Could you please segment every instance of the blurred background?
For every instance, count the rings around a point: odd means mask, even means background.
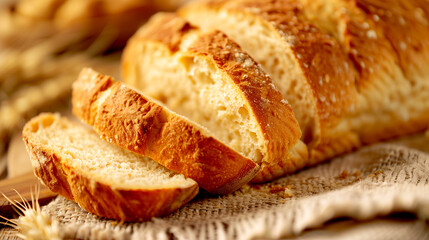
[[[119,68],[121,52],[128,38],[153,14],[158,11],[173,11],[190,0],[31,0],[0,0],[0,179],[15,177],[32,170],[21,136],[21,130],[27,120],[43,111],[56,112],[61,112],[65,115],[69,114],[70,103],[71,85],[83,67],[91,67],[100,72],[119,78]]]

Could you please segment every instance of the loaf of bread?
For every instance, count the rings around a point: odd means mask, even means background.
[[[308,145],[310,156],[309,164],[316,163],[336,155],[350,151],[362,145],[371,143],[406,134],[418,132],[427,127],[429,114],[429,70],[427,66],[429,54],[428,2],[417,0],[407,1],[403,0],[395,1],[358,0],[352,1],[332,0],[241,0],[221,1],[201,1],[179,10],[179,14],[194,24],[208,31],[215,29],[221,30],[243,47],[272,77],[276,84],[291,104],[303,133],[303,141]]]
[[[85,127],[54,114],[41,114],[28,122],[24,128],[23,135],[32,163],[35,173],[46,186],[53,191],[67,198],[75,201],[84,209],[99,216],[124,221],[133,221],[148,220],[153,217],[166,215],[180,207],[192,199],[198,192],[198,186],[195,181],[167,169],[149,158],[132,153],[100,139],[96,133]]]
[[[368,144],[394,137],[421,131],[429,125],[429,2],[422,0],[399,0],[392,2],[373,0],[212,0],[193,3],[179,10],[177,14],[157,14],[128,41],[122,60],[123,78],[128,86],[88,69],[83,70],[73,87],[73,113],[95,129],[103,139],[136,153],[150,157],[164,167],[147,158],[141,157],[99,140],[96,134],[51,115],[44,115],[27,124],[24,135],[37,174],[52,189],[77,202],[89,211],[105,217],[127,220],[145,219],[170,212],[186,202],[196,194],[197,188],[193,179],[203,188],[212,193],[224,194],[232,192],[249,181],[261,182],[270,180]],[[105,170],[94,158],[113,151],[119,155],[129,156],[126,161],[136,165],[124,168],[122,162],[104,161]],[[117,185],[132,190],[132,196],[150,204],[138,210],[135,202],[124,197],[130,190],[119,191]],[[100,176],[107,173],[111,175],[104,183]],[[152,198],[159,195],[162,201],[155,203]],[[119,198],[114,202],[106,202],[112,196]],[[150,192],[145,200],[139,193]],[[105,194],[95,199],[95,194]]]
[[[135,35],[128,43],[123,55],[123,77],[125,82],[139,89],[145,94],[162,102],[175,111],[208,128],[214,135],[237,151],[261,165],[262,169],[253,181],[266,181],[294,171],[305,166],[307,159],[307,148],[299,139],[301,135],[298,124],[290,107],[270,78],[252,58],[224,34],[218,31],[202,32],[175,14],[162,13],[155,16],[143,27]]]
[[[73,113],[84,122],[90,125],[106,140],[129,150],[149,157],[166,167],[182,174],[197,181],[200,187],[212,193],[226,194],[232,192],[251,180],[258,172],[259,166],[250,159],[233,150],[212,136],[209,130],[186,118],[174,113],[159,103],[146,97],[138,91],[131,88],[119,82],[115,82],[111,77],[101,75],[90,69],[84,69],[73,85],[72,99],[73,107]]]

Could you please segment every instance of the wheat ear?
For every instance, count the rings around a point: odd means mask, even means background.
[[[0,216],[3,219],[7,222],[2,224],[15,228],[19,231],[18,236],[23,239],[30,240],[40,240],[44,239],[59,240],[61,239],[60,235],[59,226],[58,222],[52,219],[46,214],[42,212],[38,201],[40,190],[40,185],[35,185],[35,192],[31,191],[31,205],[27,200],[22,197],[20,193],[15,190],[19,197],[21,198],[22,202],[16,201],[18,200],[13,201],[9,198],[3,194],[2,195],[11,203],[15,210],[20,216],[18,219],[8,219],[2,216]]]

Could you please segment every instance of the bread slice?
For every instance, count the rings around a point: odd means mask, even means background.
[[[332,0],[300,0],[302,7],[302,12],[310,21],[336,38],[341,44],[352,60],[357,73],[356,86],[359,91],[358,101],[356,109],[351,115],[346,118],[354,131],[358,133],[362,143],[367,144],[402,135],[421,131],[427,127],[427,116],[429,116],[429,69],[427,65],[429,58],[428,16],[424,12],[429,6],[428,2],[418,0],[408,1],[378,1],[356,0],[352,1]]]
[[[171,170],[178,172],[198,182],[199,186],[212,193],[224,194],[232,192],[251,180],[258,172],[259,166],[251,160],[234,151],[212,136],[208,130],[185,118],[174,113],[155,101],[146,97],[139,92],[119,82],[115,82],[111,77],[101,75],[90,69],[84,69],[73,85],[72,101],[73,105],[73,113],[79,118],[91,126],[106,140],[134,152],[150,157]]]
[[[234,42],[221,32],[217,31],[203,32],[176,15],[162,13],[155,16],[144,26],[140,29],[128,43],[123,55],[122,66],[124,81],[134,86],[147,95],[161,101],[171,109],[206,127],[218,138],[234,149],[262,166],[261,173],[252,181],[265,181],[292,172],[306,164],[307,158],[307,148],[299,139],[301,134],[298,124],[290,107],[270,78],[255,61]]]
[[[270,75],[284,96],[290,103],[303,133],[302,140],[309,145],[313,161],[318,151],[324,151],[323,159],[332,156],[334,152],[345,152],[359,146],[357,135],[349,129],[347,123],[339,124],[340,119],[347,113],[353,110],[356,102],[356,89],[354,85],[354,79],[353,65],[334,38],[325,33],[297,14],[299,6],[296,1],[290,0],[263,1],[259,0],[235,0],[233,1],[203,1],[192,4],[180,10],[179,14],[194,24],[204,29],[218,29],[224,32],[235,41],[257,61]]]
[[[163,216],[179,208],[192,199],[198,192],[198,186],[195,181],[167,169],[149,158],[140,156],[113,145],[100,139],[96,133],[76,123],[70,121],[55,114],[41,114],[28,122],[25,126],[23,132],[23,138],[26,144],[35,173],[49,189],[69,199],[76,201],[81,207],[98,216],[125,221],[133,221],[148,220],[153,217]]]

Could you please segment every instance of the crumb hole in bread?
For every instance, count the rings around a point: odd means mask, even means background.
[[[280,68],[279,71],[278,75],[280,76],[284,76],[285,74],[285,73],[284,69]]]
[[[211,119],[210,115],[204,114],[202,116],[206,122],[209,122]]]
[[[292,92],[296,89],[297,85],[296,81],[293,81],[293,79],[290,83],[290,90],[288,91]]]
[[[64,122],[59,122],[58,127],[62,129],[67,129],[68,128],[67,124],[62,123]]]
[[[256,156],[257,161],[260,162],[262,161],[263,155],[260,149],[257,149],[255,154]]]
[[[190,66],[194,63],[194,58],[190,56],[183,56],[178,59],[179,63],[181,63],[185,70],[185,71],[189,71]]]
[[[257,142],[258,138],[257,140],[257,134],[254,132],[250,132],[250,136],[252,140],[252,141]]]
[[[247,107],[241,106],[243,107],[240,107],[238,111],[241,117],[241,118],[246,119],[248,118],[249,112],[246,108]]]
[[[70,136],[68,136],[68,140],[70,143],[74,143],[74,138]]]
[[[214,70],[214,67],[209,64],[208,64],[207,68],[196,68],[194,67],[190,68],[189,72],[188,72],[190,75],[189,79],[194,83],[192,84],[197,84],[208,85],[215,84],[215,82],[212,75],[209,72]]]
[[[43,119],[41,123],[43,126],[44,127],[48,127],[53,124],[54,120],[52,117],[47,117]]]
[[[311,125],[307,125],[307,126],[304,130],[303,128],[303,133],[306,133],[301,137],[303,141],[303,142],[307,143],[311,143],[313,140],[313,134],[310,134],[314,131],[311,129]]]
[[[276,57],[274,57],[273,64],[275,66],[277,66],[279,63],[279,59]]]
[[[30,125],[30,129],[29,130],[34,133],[38,131],[39,129],[39,123],[35,122],[34,122]]]

